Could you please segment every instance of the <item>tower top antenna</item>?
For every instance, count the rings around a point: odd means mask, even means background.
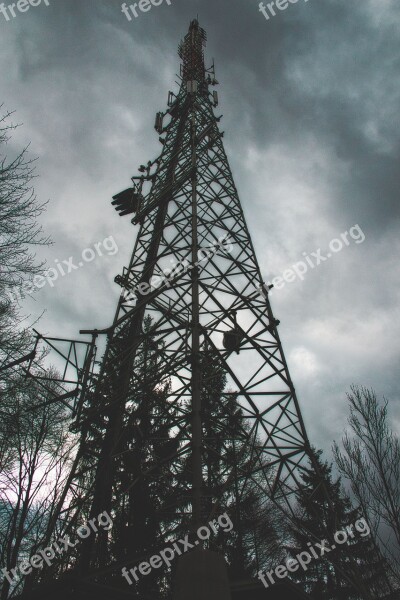
[[[178,53],[182,61],[182,78],[184,83],[191,81],[197,81],[200,86],[205,83],[206,73],[204,57],[204,49],[206,45],[207,36],[205,30],[200,27],[198,19],[195,19],[190,22],[189,30],[185,37],[181,42],[178,49]]]

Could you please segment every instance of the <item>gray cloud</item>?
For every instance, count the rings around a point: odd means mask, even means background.
[[[265,279],[271,278],[302,258],[302,253],[326,247],[332,239],[358,222],[367,236],[364,243],[346,248],[326,263],[271,296],[275,312],[281,320],[280,331],[313,443],[328,448],[332,439],[340,437],[345,425],[345,392],[353,381],[369,385],[391,398],[393,413],[399,424],[397,369],[399,350],[398,292],[399,286],[398,252],[399,128],[399,9],[394,1],[357,3],[343,0],[300,1],[267,22],[258,11],[258,3],[245,0],[172,0],[128,23],[122,13],[119,0],[53,0],[49,7],[37,7],[7,23],[0,15],[0,100],[17,112],[15,120],[24,123],[12,141],[11,150],[31,140],[32,152],[39,156],[37,191],[42,200],[51,199],[42,223],[56,243],[43,253],[50,263],[80,254],[82,249],[112,234],[120,247],[117,255],[100,259],[58,281],[55,288],[42,290],[25,308],[34,316],[46,310],[39,327],[44,331],[74,337],[80,329],[110,324],[119,292],[112,279],[128,261],[136,232],[128,220],[120,219],[108,204],[112,195],[128,184],[138,165],[156,156],[160,148],[153,126],[155,112],[164,108],[178,68],[177,45],[196,13],[208,33],[208,58],[215,56],[226,147]]]

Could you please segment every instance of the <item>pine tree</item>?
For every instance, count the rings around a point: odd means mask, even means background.
[[[294,559],[302,552],[310,551],[310,547],[325,540],[328,549],[335,548],[326,552],[323,557],[312,560],[305,571],[300,568],[296,571],[293,577],[296,582],[302,584],[311,597],[320,600],[370,600],[384,597],[389,590],[384,561],[370,536],[362,536],[354,529],[354,525],[363,517],[358,509],[353,507],[350,500],[342,490],[340,478],[334,480],[332,473],[332,466],[321,460],[322,450],[314,453],[319,467],[319,475],[312,466],[301,475],[305,486],[298,498],[298,520],[291,528],[292,542],[287,549],[290,557]],[[347,536],[347,543],[335,543],[334,536],[339,530],[346,533],[338,538],[340,542]]]
[[[162,350],[150,334],[152,320],[148,316],[144,322],[144,337],[135,362],[136,381],[140,379],[140,383],[130,390],[130,399],[126,408],[124,432],[118,448],[118,454],[121,460],[113,505],[115,512],[113,530],[113,551],[117,560],[128,563],[134,559],[133,564],[137,564],[152,554],[157,553],[164,545],[161,516],[164,498],[173,483],[170,471],[170,459],[175,454],[178,444],[171,430],[171,415],[167,398],[169,393],[169,380],[160,381],[159,367]],[[165,574],[154,569],[149,575],[139,580],[135,587],[136,592],[140,598],[144,594],[159,593]]]
[[[234,525],[233,530],[227,534],[221,530],[209,540],[209,547],[225,556],[231,572],[238,578],[254,576],[257,570],[279,560],[281,556],[281,549],[278,542],[276,527],[279,516],[274,506],[268,498],[265,488],[264,473],[254,474],[256,467],[260,467],[260,459],[257,453],[257,439],[250,433],[251,425],[245,417],[234,393],[226,390],[227,377],[223,369],[211,352],[205,349],[202,358],[202,402],[203,424],[203,506],[204,524],[217,501],[218,507],[214,515],[218,516],[227,511]],[[189,455],[182,463],[178,484],[184,489],[191,483],[191,459]]]

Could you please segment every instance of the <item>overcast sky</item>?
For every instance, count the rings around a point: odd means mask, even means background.
[[[312,443],[329,451],[332,441],[340,437],[346,425],[347,409],[345,394],[353,382],[373,387],[390,400],[393,425],[400,431],[399,360],[399,122],[400,8],[397,0],[300,0],[266,21],[254,0],[171,0],[129,21],[121,11],[121,2],[112,0],[53,0],[7,20],[0,13],[0,100],[6,109],[17,111],[12,120],[23,124],[10,143],[9,154],[31,141],[31,154],[38,157],[36,189],[40,201],[50,201],[41,219],[45,232],[55,240],[53,246],[41,253],[51,266],[72,256],[77,263],[84,250],[112,235],[119,249],[114,255],[99,257],[37,293],[24,307],[32,320],[45,310],[38,327],[43,333],[77,338],[79,329],[111,325],[120,288],[112,281],[128,262],[137,230],[127,217],[122,220],[109,204],[112,195],[128,186],[139,165],[157,157],[161,147],[153,127],[155,113],[166,108],[168,90],[176,90],[175,73],[179,71],[178,44],[196,14],[208,34],[207,61],[215,58],[225,145],[264,278],[268,281],[319,248],[327,255],[329,242],[358,223],[366,239],[360,244],[355,240],[304,276],[270,294],[275,316],[281,320],[280,333]]]

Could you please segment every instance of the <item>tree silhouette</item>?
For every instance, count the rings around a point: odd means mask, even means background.
[[[370,600],[380,598],[382,592],[388,593],[390,589],[385,568],[385,561],[378,551],[370,535],[365,535],[368,531],[367,524],[362,536],[357,530],[357,523],[361,524],[360,519],[364,518],[359,509],[353,507],[350,500],[342,490],[340,479],[333,480],[332,466],[321,460],[322,451],[314,452],[319,468],[318,475],[312,466],[301,475],[305,486],[298,498],[298,519],[291,528],[293,538],[287,549],[291,558],[296,558],[301,552],[310,551],[310,547],[325,540],[328,549],[322,558],[317,550],[318,559],[313,556],[305,571],[299,568],[293,576],[295,581],[302,584],[311,597],[320,600]],[[339,535],[337,543],[335,536],[339,531],[344,533]]]
[[[393,580],[397,588],[400,588],[400,570],[399,566],[400,550],[400,440],[391,429],[388,422],[388,402],[379,403],[375,391],[354,386],[348,396],[350,411],[349,422],[351,429],[342,439],[342,450],[335,442],[334,455],[340,473],[348,479],[357,502],[367,516],[376,542],[390,563]]]

